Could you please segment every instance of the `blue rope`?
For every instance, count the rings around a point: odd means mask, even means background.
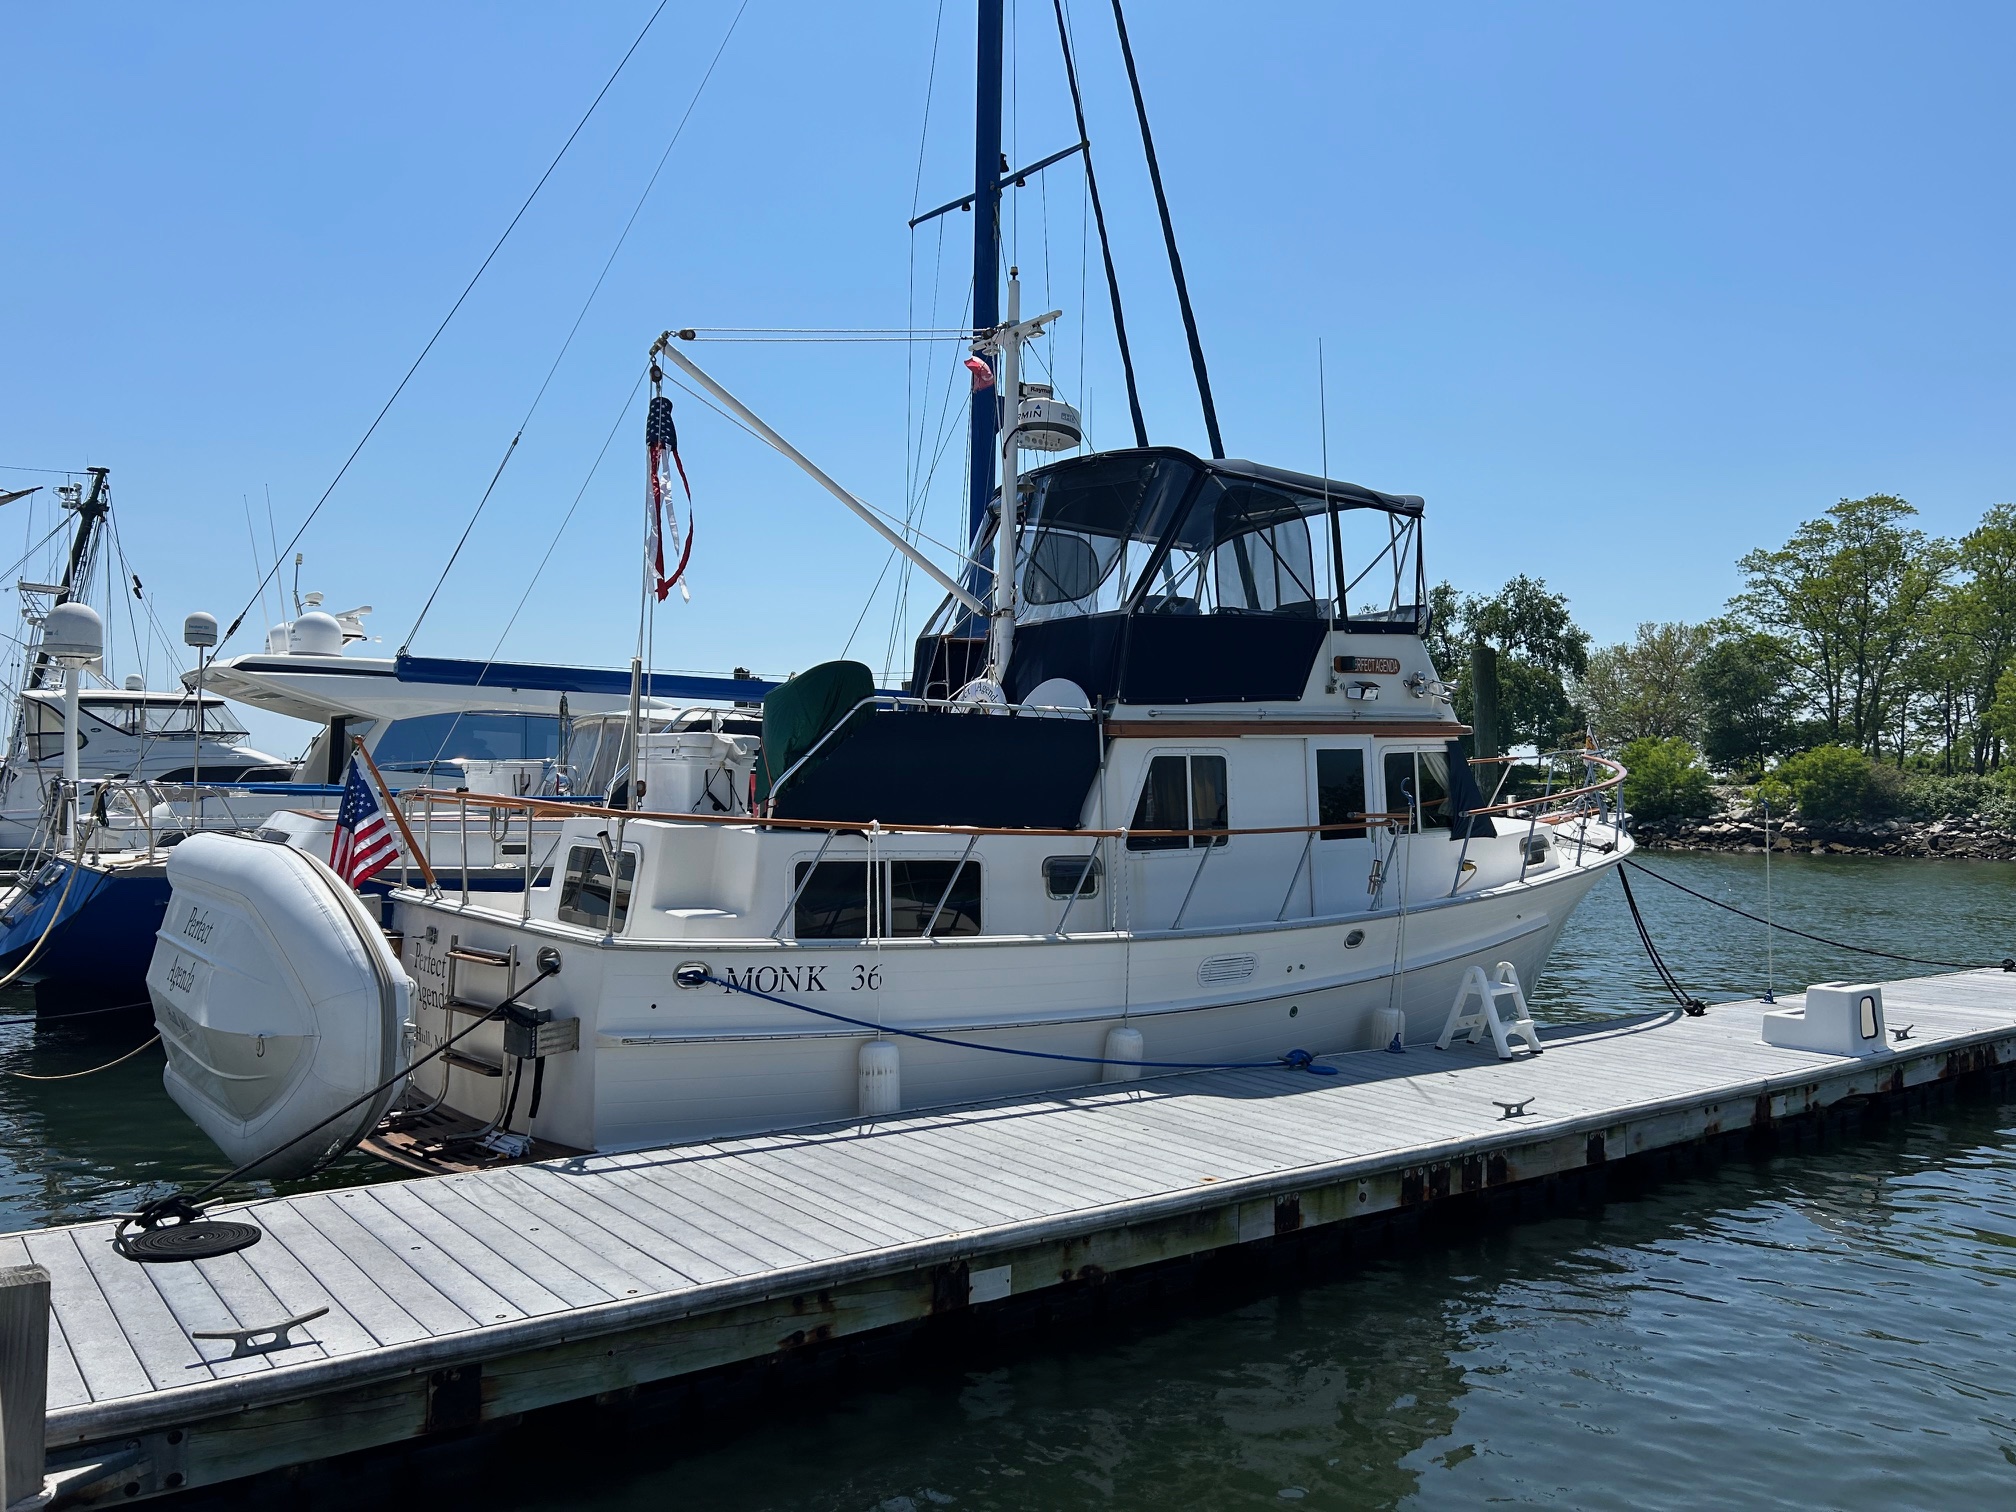
[[[887,1026],[788,1000],[708,974],[702,980],[765,1001],[878,1033],[907,1037],[954,1047],[1022,1057],[1095,1065],[1121,1065],[1160,1069],[1206,1070],[1286,1068],[1323,1076],[1337,1075],[1336,1067],[1317,1064],[1309,1051],[1294,1048],[1273,1061],[1223,1063],[1117,1060],[996,1046],[924,1032]]]

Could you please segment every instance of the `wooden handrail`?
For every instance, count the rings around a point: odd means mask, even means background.
[[[436,799],[485,807],[523,810],[533,817],[589,816],[631,821],[715,824],[838,832],[972,836],[1183,839],[1273,835],[1301,835],[1347,828],[1393,826],[1412,821],[1412,811],[1357,814],[1350,818],[1306,825],[1203,829],[1069,828],[1036,827],[1020,828],[793,819],[744,814],[710,814],[618,809],[525,797],[417,788],[406,788],[397,795],[400,800]],[[1619,774],[1603,783],[1493,808],[1469,810],[1455,817],[1472,817],[1527,809],[1605,789],[1622,780],[1623,768],[1607,761]]]
[[[1611,769],[1613,775],[1597,783],[1540,796],[1466,811],[1466,817],[1491,816],[1529,810],[1569,799],[1611,790],[1621,785],[1629,773],[1620,763],[1608,758],[1589,756],[1585,760]]]

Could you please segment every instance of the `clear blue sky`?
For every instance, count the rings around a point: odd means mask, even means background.
[[[1130,20],[1231,452],[1316,469],[1315,342],[1329,351],[1332,472],[1429,500],[1430,572],[1484,589],[1519,571],[1547,578],[1601,640],[1646,620],[1710,616],[1734,587],[1733,558],[1846,495],[1899,492],[1943,533],[2016,496],[2012,11],[2003,5],[1482,6],[1136,4]],[[2,19],[7,149],[0,156],[0,465],[112,467],[126,547],[170,624],[198,606],[229,620],[256,580],[241,500],[271,491],[283,541],[324,487],[651,10],[650,6],[10,7]],[[907,217],[968,187],[972,69],[970,0],[849,6],[754,0],[415,647],[456,656],[489,654],[632,387],[650,339],[667,326],[893,325],[962,318],[970,219],[910,234]],[[304,586],[372,605],[387,650],[404,637],[734,15],[734,5],[674,0],[306,540]],[[668,604],[656,629],[659,665],[786,672],[841,652],[887,550],[780,458],[682,398],[682,438],[700,507],[691,604]],[[706,347],[718,375],[848,484],[895,513],[906,509],[924,394],[927,455],[959,353],[884,346]],[[1107,9],[1079,0],[1072,19],[1154,438],[1202,448],[1202,432]],[[620,665],[634,641],[642,411],[633,407],[503,654]],[[1014,197],[1012,237],[1031,297],[1067,309],[1053,355],[1062,389],[1086,404],[1097,443],[1127,444],[1126,417],[1078,170],[1067,164]],[[1048,0],[1012,0],[1011,157],[1026,162],[1073,139]],[[953,436],[922,517],[942,537],[960,515],[961,440]],[[891,638],[887,582],[852,647],[879,665]]]

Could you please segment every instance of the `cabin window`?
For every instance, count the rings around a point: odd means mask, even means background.
[[[196,712],[192,699],[173,703],[147,703],[139,706],[125,705],[117,713],[107,710],[107,722],[117,725],[128,733],[159,737],[189,737],[195,734]],[[247,732],[234,721],[225,706],[206,701],[202,713],[203,730],[207,734],[242,736]]]
[[[889,909],[887,934],[898,937],[977,935],[981,932],[981,869],[978,862],[943,860],[892,860],[887,863]]]
[[[139,724],[139,707],[132,703],[116,703],[95,702],[82,705],[82,713],[121,733],[131,735],[140,733]]]
[[[981,865],[976,861],[918,859],[876,863],[876,889],[871,918],[867,863],[856,861],[800,862],[795,869],[794,932],[799,940],[855,940],[880,937],[917,938],[929,933],[932,938],[981,933]]]
[[[1130,829],[1194,831],[1228,828],[1227,763],[1222,755],[1200,754],[1196,755],[1159,755],[1152,758]],[[1225,845],[1227,836],[1130,834],[1126,845],[1133,850],[1187,849],[1194,846]]]
[[[570,847],[557,914],[560,921],[612,933],[620,932],[625,927],[635,874],[636,853],[627,849],[622,853],[613,895],[607,853],[599,846]]]
[[[866,862],[860,861],[827,861],[816,864],[801,861],[795,869],[794,884],[798,891],[794,912],[795,935],[799,939],[863,939],[871,935],[868,913]]]
[[[1061,900],[1071,898],[1088,899],[1098,895],[1103,868],[1096,856],[1059,856],[1046,858],[1043,864],[1048,897]]]
[[[1367,809],[1364,752],[1357,749],[1318,749],[1317,754],[1317,786],[1320,835],[1323,840],[1362,838],[1367,832],[1363,819]]]
[[[1412,813],[1410,828],[1417,832],[1426,829],[1449,829],[1453,822],[1454,810],[1449,791],[1447,757],[1439,751],[1387,752],[1384,761],[1386,809],[1394,813]]]

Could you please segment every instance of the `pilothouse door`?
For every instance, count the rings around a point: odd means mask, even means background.
[[[1372,844],[1364,817],[1369,809],[1367,777],[1368,751],[1364,743],[1346,744],[1311,741],[1310,772],[1312,811],[1320,828],[1309,845],[1309,873],[1314,894],[1314,914],[1323,916],[1363,909],[1370,902],[1367,886],[1372,860]]]

